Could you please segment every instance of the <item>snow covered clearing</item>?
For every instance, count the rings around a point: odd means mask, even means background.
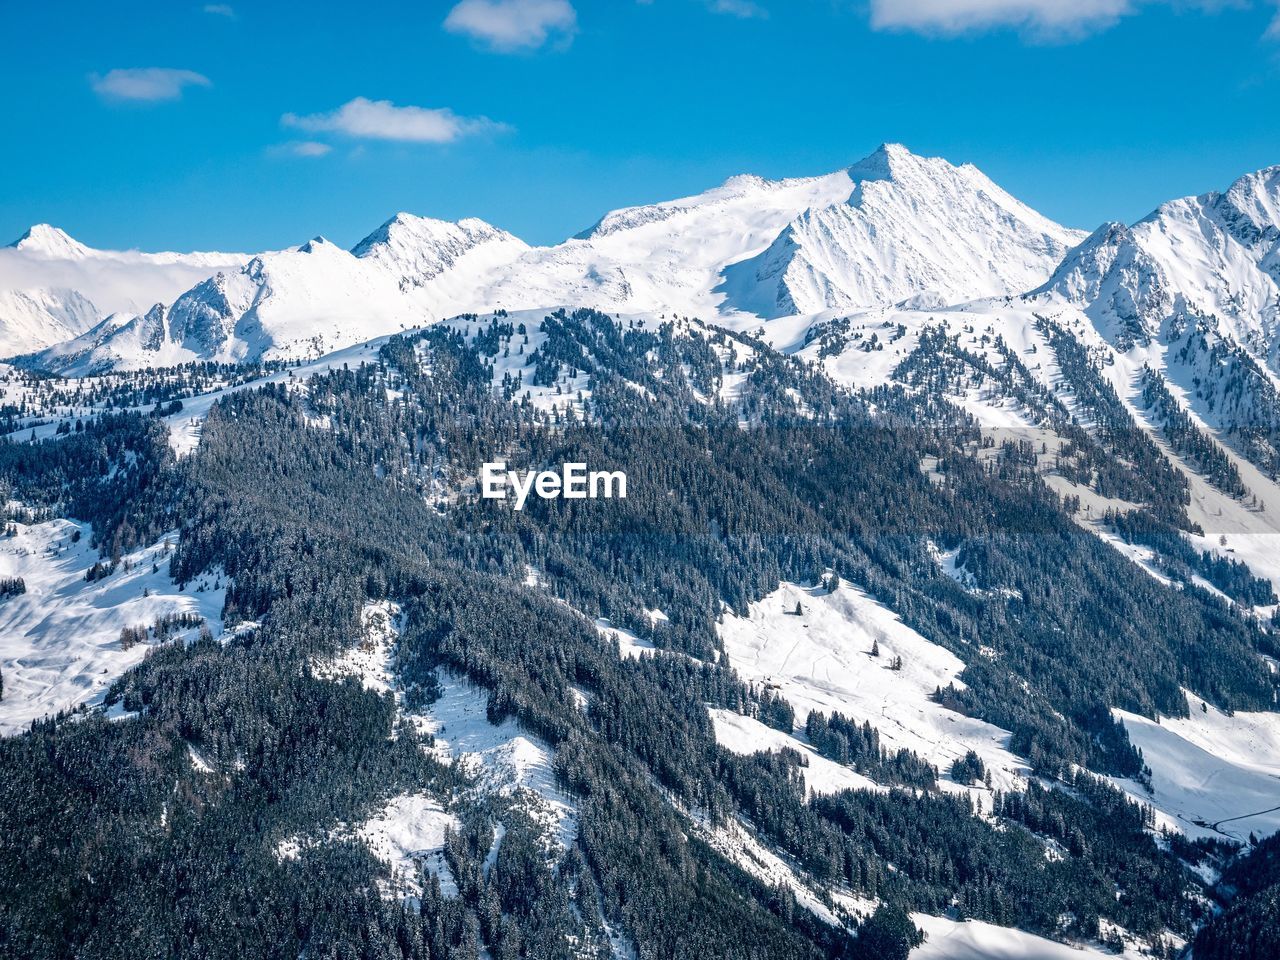
[[[175,615],[202,618],[215,636],[222,632],[220,619],[225,596],[225,582],[214,572],[181,590],[168,576],[168,558],[174,535],[123,556],[113,572],[92,581],[85,576],[100,558],[90,545],[91,526],[62,518],[32,525],[14,523],[14,536],[0,538],[0,578],[22,578],[26,592],[0,600],[0,667],[5,687],[0,704],[0,735],[12,735],[27,727],[31,721],[83,704],[99,704],[114,679],[141,661],[149,645],[158,641],[153,630],[144,641],[122,647],[123,628],[152,628],[159,619]],[[198,627],[174,625],[172,637],[194,638]]]
[[[997,789],[1018,789],[1029,773],[1026,762],[1008,751],[1009,733],[990,724],[945,709],[930,698],[936,689],[953,683],[960,688],[963,665],[957,657],[908,628],[896,614],[861,591],[843,582],[835,592],[787,583],[754,605],[745,619],[727,613],[720,631],[729,664],[746,679],[762,684],[774,684],[795,709],[800,727],[811,711],[838,712],[858,722],[868,721],[878,730],[885,748],[907,748],[937,765],[944,790],[969,791],[947,776],[952,762],[972,749],[983,761]],[[896,656],[903,658],[901,670],[890,669]],[[879,657],[870,656],[873,643],[879,647]],[[803,613],[794,614],[798,602]]]
[[[594,622],[598,630],[605,636],[615,641],[618,645],[621,656],[625,658],[635,659],[639,657],[656,653],[658,649],[654,644],[640,637],[630,630],[625,628],[615,626],[606,618],[597,618]]]
[[[445,830],[461,828],[458,819],[445,811],[437,801],[423,794],[405,794],[393,798],[379,814],[356,827],[355,834],[377,858],[392,868],[393,880],[390,895],[403,899],[420,895],[421,887],[417,880],[418,870],[438,875],[442,893],[447,896],[457,896],[457,888],[444,856]]]
[[[1170,825],[1191,836],[1223,835],[1242,841],[1252,832],[1261,836],[1280,830],[1280,713],[1238,712],[1230,717],[1192,693],[1186,692],[1190,713],[1188,718],[1151,720],[1119,710],[1115,711],[1152,771],[1153,796],[1131,781],[1114,781],[1137,799],[1153,805],[1166,816]]]
[[[1128,945],[1122,954],[1117,954],[1099,945],[1067,944],[1056,942],[1016,929],[998,926],[978,920],[959,921],[923,914],[912,914],[912,920],[927,936],[926,942],[911,952],[910,960],[1050,960],[1086,960],[1090,958],[1119,957],[1136,959],[1142,955]]]

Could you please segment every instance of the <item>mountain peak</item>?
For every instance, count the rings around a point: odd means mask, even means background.
[[[89,248],[77,241],[64,231],[47,223],[32,225],[20,238],[10,244],[11,248],[52,258],[80,258],[89,252]]]
[[[352,248],[351,252],[357,258],[381,265],[395,275],[402,290],[423,285],[453,268],[474,251],[484,249],[483,259],[496,258],[499,262],[513,258],[529,248],[513,235],[478,218],[467,218],[454,222],[401,212],[386,221]]]
[[[299,247],[299,252],[311,254],[323,250],[333,250],[337,249],[335,245],[322,235],[317,235]]]
[[[352,248],[352,253],[358,257],[385,255],[389,247],[401,248],[449,247],[455,255],[467,249],[492,240],[517,240],[512,235],[478,218],[464,218],[456,222],[420,216],[405,212],[399,212],[386,221]]]
[[[924,160],[912,152],[902,144],[885,142],[881,144],[877,149],[848,168],[850,177],[856,181],[873,180],[891,180],[909,166]]]
[[[1237,179],[1225,193],[1225,202],[1249,220],[1253,226],[1263,233],[1270,232],[1273,237],[1276,229],[1280,224],[1280,165],[1274,165],[1245,175]]]

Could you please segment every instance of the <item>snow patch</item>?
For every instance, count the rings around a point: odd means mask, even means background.
[[[769,727],[758,720],[719,708],[710,708],[717,742],[732,752],[743,756],[761,752],[775,752],[788,748],[797,751],[807,761],[807,765],[799,768],[810,793],[829,794],[844,790],[866,789],[882,791],[886,789],[848,767],[822,756],[808,744],[795,737]]]

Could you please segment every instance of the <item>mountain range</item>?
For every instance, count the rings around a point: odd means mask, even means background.
[[[913,335],[941,318],[983,312],[1006,339],[1019,340],[1048,312],[1084,343],[1113,352],[1129,378],[1116,389],[1133,394],[1144,366],[1168,378],[1197,419],[1237,444],[1267,474],[1280,466],[1280,166],[1246,174],[1225,190],[1169,201],[1133,225],[1106,223],[1089,234],[1057,224],[1015,199],[972,166],[919,156],[890,143],[849,167],[824,176],[775,180],[742,174],[696,196],[610,211],[589,229],[554,246],[533,246],[477,218],[452,223],[400,212],[347,251],[320,236],[292,248],[253,255],[230,253],[154,253],[95,251],[47,224],[34,227],[0,254],[0,353],[25,366],[66,376],[171,365],[198,359],[312,358],[384,335],[466,313],[588,307],[617,313],[694,316],[738,330],[767,329],[770,342],[798,350],[835,316],[872,318],[887,310]],[[837,378],[859,387],[883,381],[889,373],[854,355]]]
[[[774,181],[740,175],[698,196],[610,212],[588,230],[554,247],[533,247],[478,219],[452,223],[400,213],[347,251],[319,238],[287,250],[248,257],[231,254],[111,254],[90,250],[51,226],[35,227],[0,259],[7,297],[43,306],[0,312],[3,351],[29,354],[58,344],[32,362],[62,373],[153,365],[197,358],[237,359],[314,354],[465,311],[583,306],[622,311],[672,312],[740,322],[832,309],[853,310],[907,301],[931,306],[1023,292],[1042,282],[1083,234],[1053,223],[1008,195],[972,166],[916,156],[901,146],[886,145],[849,168],[825,176]],[[42,267],[28,275],[4,265],[18,259]],[[116,285],[109,292],[97,281],[106,274]],[[177,275],[196,279],[178,291]]]

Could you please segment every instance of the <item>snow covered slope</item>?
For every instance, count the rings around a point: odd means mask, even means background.
[[[1099,960],[1103,958],[1137,958],[1150,955],[1143,953],[1126,938],[1124,952],[1119,954],[1098,944],[1059,943],[1019,930],[976,920],[959,921],[917,913],[912,915],[912,920],[926,936],[926,942],[910,953],[911,960],[1027,960]]]
[[[844,202],[854,185],[844,170],[823,176],[772,181],[750,175],[734,176],[717,187],[696,196],[610,212],[589,230],[557,246],[531,250],[503,276],[496,278],[489,294],[489,306],[509,309],[567,304],[611,310],[644,311],[711,316],[717,312],[724,295],[715,293],[727,265],[765,249],[794,218],[808,209]]]
[[[161,617],[184,614],[202,618],[217,636],[226,588],[205,578],[181,592],[168,576],[168,545],[163,541],[125,556],[114,573],[89,581],[85,575],[100,558],[91,546],[89,525],[60,518],[31,525],[15,523],[14,534],[0,539],[0,578],[22,578],[26,592],[0,600],[0,669],[5,684],[0,704],[0,736],[18,733],[33,720],[86,703],[99,703],[116,677],[141,661],[155,635],[126,649],[120,641],[123,627],[152,627]],[[179,627],[173,635],[195,636],[195,627]]]
[[[1186,693],[1191,712],[1187,718],[1161,718],[1156,721],[1120,711],[1115,712],[1152,771],[1153,796],[1145,798],[1143,790],[1130,782],[1120,784],[1136,797],[1150,802],[1173,819],[1173,825],[1190,835],[1226,836],[1243,841],[1252,831],[1259,837],[1280,830],[1280,713],[1241,711],[1229,716],[1190,692]]]
[[[838,712],[859,723],[871,722],[887,748],[911,750],[945,771],[970,749],[978,754],[992,774],[993,784],[1000,789],[1018,788],[1029,772],[1025,762],[1008,751],[1009,733],[990,724],[948,710],[931,699],[935,688],[964,683],[957,678],[964,666],[957,657],[908,628],[893,612],[851,585],[842,584],[836,592],[784,583],[779,589],[752,606],[749,619],[726,614],[721,632],[728,661],[743,677],[760,684],[773,684],[795,709],[798,726],[802,727],[811,711]],[[717,723],[717,738],[731,747],[741,741],[722,721]],[[967,789],[943,777],[943,787],[959,791]],[[902,668],[890,669],[895,656],[902,656]],[[763,737],[756,749],[773,748]],[[880,656],[870,655],[874,643]],[[794,615],[797,602],[803,615]],[[818,780],[810,788],[821,790]]]
[[[60,229],[39,223],[0,251],[0,355],[7,356],[38,350],[78,335],[111,312],[142,312],[158,301],[169,302],[197,282],[220,269],[239,268],[249,256],[235,253],[151,253],[97,250],[80,243]]]

